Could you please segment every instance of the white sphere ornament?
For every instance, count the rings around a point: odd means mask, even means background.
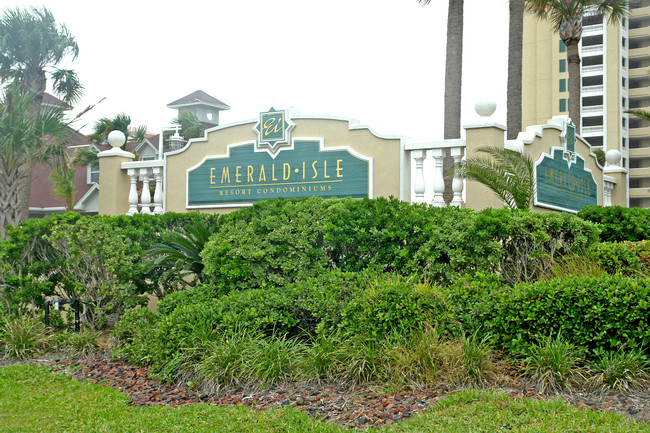
[[[618,165],[618,164],[621,160],[621,152],[615,149],[611,149],[606,152],[606,154],[605,158],[609,166],[610,165]]]
[[[477,114],[482,117],[490,117],[496,110],[496,101],[489,99],[481,100],[475,102],[474,107]]]
[[[115,149],[120,148],[126,142],[126,138],[124,133],[118,130],[112,130],[108,135],[107,140],[110,145]]]

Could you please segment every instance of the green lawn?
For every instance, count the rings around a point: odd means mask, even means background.
[[[223,407],[204,405],[195,405],[175,408],[169,407],[132,407],[127,405],[128,399],[124,394],[104,386],[73,381],[63,374],[53,374],[45,367],[17,365],[0,368],[0,428],[3,433],[102,432],[112,433],[143,432],[329,432],[350,431],[312,419],[305,413],[289,408],[275,410],[257,411],[243,407]],[[650,424],[636,423],[616,415],[575,409],[559,401],[542,402],[526,400],[512,400],[508,396],[479,391],[466,391],[449,396],[426,413],[380,429],[384,432],[493,432],[497,431],[520,432],[650,432]]]

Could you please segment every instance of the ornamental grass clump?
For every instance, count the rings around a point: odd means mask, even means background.
[[[524,366],[524,372],[530,379],[531,383],[540,393],[552,392],[556,393],[566,388],[570,384],[583,376],[579,364],[578,348],[563,339],[559,332],[555,338],[548,336],[541,337],[538,343],[534,343],[525,351]]]
[[[646,356],[640,351],[636,350],[626,351],[621,350],[614,352],[605,352],[601,357],[590,364],[591,373],[590,383],[597,387],[604,386],[612,390],[625,391],[629,391],[647,388],[650,386],[650,362]]]
[[[26,315],[20,318],[11,318],[7,317],[3,318],[0,327],[0,348],[5,357],[9,357],[19,359],[24,359],[35,355],[48,348],[51,338],[50,334],[45,325],[36,318]]]

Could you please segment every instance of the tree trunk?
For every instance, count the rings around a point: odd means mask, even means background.
[[[0,239],[6,239],[6,226],[16,226],[20,223],[27,220],[29,216],[29,205],[31,182],[31,166],[25,165],[11,167],[7,167],[3,161],[0,161]]]
[[[444,108],[444,139],[459,139],[461,135],[462,64],[463,44],[463,16],[464,0],[449,0],[447,28],[446,62]],[[443,162],[443,169],[445,186],[443,196],[445,203],[450,203],[453,198],[452,182],[453,178],[448,175],[453,165],[453,159],[446,150]]]
[[[525,9],[524,0],[510,0],[509,5],[509,40],[508,63],[507,104],[507,139],[516,139],[518,134],[522,129],[522,49],[524,9]]]
[[[569,78],[569,116],[575,125],[576,131],[575,129],[576,134],[579,134],[581,129],[581,71],[580,64],[581,62],[578,49],[578,44],[579,40],[572,40],[564,41],[567,48],[567,59]]]
[[[445,92],[444,101],[445,105],[444,118],[444,139],[456,139],[460,138],[460,131],[462,70],[463,38],[463,0],[449,0],[447,29],[446,64],[445,85]]]

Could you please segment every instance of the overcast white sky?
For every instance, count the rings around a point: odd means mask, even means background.
[[[134,125],[145,124],[152,133],[169,124],[176,112],[165,107],[168,103],[199,89],[230,105],[231,110],[222,113],[221,125],[256,118],[260,110],[296,107],[300,114],[352,117],[381,134],[407,136],[412,141],[442,140],[445,48],[447,1],[435,0],[424,8],[414,0],[200,0],[166,1],[114,0],[110,1],[44,0],[31,2],[0,0],[0,10],[22,6],[46,6],[76,37],[80,50],[79,58],[69,65],[76,70],[85,88],[85,96],[79,106],[83,107],[106,97],[78,126],[89,124],[81,132],[89,132],[95,119],[123,112],[131,116]],[[492,97],[498,104],[495,120],[505,124],[505,101],[507,69],[508,0],[465,0],[465,24],[463,90],[463,124],[470,123],[477,118],[472,105],[479,98]]]

